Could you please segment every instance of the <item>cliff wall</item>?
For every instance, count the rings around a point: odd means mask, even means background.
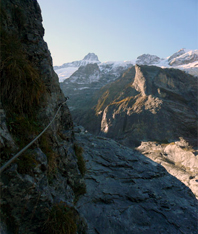
[[[46,43],[43,39],[44,31],[42,24],[41,10],[36,0],[5,0],[1,2],[1,26],[0,30],[1,38],[1,107],[0,114],[1,118],[0,129],[0,138],[1,166],[11,157],[32,140],[47,126],[54,116],[60,104],[64,102],[65,98],[60,88],[57,76],[53,69],[51,56]],[[78,199],[79,195],[85,191],[85,185],[79,167],[79,162],[76,155],[76,149],[74,144],[73,127],[73,122],[68,108],[65,103],[61,108],[55,120],[48,130],[43,134],[41,138],[35,143],[1,174],[1,195],[2,233],[49,233],[49,228],[52,234],[54,229],[62,229],[54,224],[54,227],[49,226],[54,222],[56,212],[66,214],[66,218],[70,219],[70,225],[66,228],[73,233],[78,229],[79,232],[84,227],[78,213],[74,207],[74,202]]]

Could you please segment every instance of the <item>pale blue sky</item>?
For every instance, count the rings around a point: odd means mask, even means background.
[[[45,36],[44,38],[47,43],[52,55],[54,65],[61,65],[64,63],[82,59],[87,53],[92,52],[97,54],[101,62],[107,61],[128,60],[136,59],[140,55],[144,53],[154,54],[164,58],[172,54],[182,48],[193,49],[198,49],[198,0],[55,0],[38,0],[42,11],[43,23],[45,30]]]

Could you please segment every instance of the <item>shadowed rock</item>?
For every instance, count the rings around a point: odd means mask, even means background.
[[[197,233],[197,216],[198,208],[196,199],[188,188],[178,180],[169,174],[163,167],[147,158],[139,153],[121,145],[112,140],[100,137],[95,137],[89,134],[81,134],[77,134],[77,139],[84,150],[83,156],[86,161],[87,171],[85,177],[87,192],[77,203],[78,210],[84,216],[87,221],[88,227],[88,234],[101,233],[113,233],[117,234],[124,233],[134,233],[138,234],[147,233],[159,233],[163,234],[172,233]]]

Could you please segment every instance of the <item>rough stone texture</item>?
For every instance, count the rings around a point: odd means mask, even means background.
[[[84,188],[84,182],[81,174],[78,168],[77,157],[73,148],[74,135],[72,117],[66,104],[61,109],[53,123],[47,131],[47,150],[42,150],[39,142],[35,143],[30,150],[26,152],[1,174],[1,207],[2,223],[1,227],[6,234],[19,233],[23,234],[26,233],[43,233],[44,223],[47,221],[49,212],[55,203],[63,202],[73,207],[73,202],[76,196],[74,191]],[[46,90],[43,94],[35,121],[42,123],[41,129],[47,126],[54,116],[58,108],[60,103],[64,102],[65,98],[60,88],[57,76],[53,70],[51,57],[47,45],[43,40],[44,32],[42,24],[41,10],[36,0],[5,0],[1,2],[1,9],[3,13],[1,19],[1,26],[4,31],[9,34],[16,35],[20,41],[25,55],[38,71],[39,75],[45,86]],[[1,122],[0,125],[0,149],[2,154],[6,155],[9,148],[8,153],[9,157],[18,152],[20,149],[9,132],[6,120],[6,111],[9,106],[2,103],[0,111]],[[79,234],[84,232],[85,224],[76,211],[77,220],[78,220]],[[24,158],[22,157],[28,157],[27,164]],[[50,160],[54,162],[50,166]],[[20,163],[24,164],[21,169]],[[28,167],[30,162],[30,168]]]
[[[72,147],[65,144],[63,146],[58,148],[59,156],[57,159],[57,172],[49,177],[47,170],[48,161],[46,156],[39,148],[35,148],[32,153],[32,158],[34,155],[36,166],[30,174],[19,174],[17,164],[14,164],[2,174],[1,179],[2,183],[1,194],[1,202],[4,208],[9,209],[9,214],[10,218],[6,218],[6,220],[13,219],[13,223],[8,226],[9,233],[13,233],[17,226],[18,228],[18,233],[43,233],[43,226],[48,217],[47,211],[50,210],[53,205],[60,202],[64,202],[69,206],[73,206],[75,194],[72,188],[79,188],[84,186],[84,183],[78,169],[76,156]]]
[[[192,233],[196,234],[198,229],[197,217],[198,207],[197,201],[191,192],[187,187],[174,177],[167,173],[163,167],[147,158],[139,153],[121,145],[112,140],[101,137],[95,137],[87,133],[78,133],[76,137],[78,141],[84,150],[83,155],[86,161],[87,171],[85,177],[87,192],[77,203],[78,211],[83,214],[88,224],[88,234],[101,233],[99,234],[107,233],[108,234],[113,233],[117,234],[124,233],[134,233],[138,234],[157,233],[165,234],[170,233]]]
[[[136,149],[147,157],[160,164],[172,175],[179,179],[181,181],[187,186],[188,186],[195,195],[198,200],[198,159],[197,157],[198,151],[190,147],[188,143],[181,138],[180,141],[169,143],[171,144],[161,144],[154,142],[142,142],[140,146]]]
[[[88,102],[89,111],[86,110],[86,104],[83,106],[87,112],[79,116],[79,112],[72,112],[74,120],[85,127],[89,131],[96,134],[104,134],[108,137],[116,139],[129,146],[140,144],[141,141],[155,140],[162,141],[172,141],[177,140],[181,137],[191,141],[192,144],[196,145],[197,133],[197,86],[197,80],[196,78],[176,69],[162,69],[157,67],[145,66],[140,66],[136,65],[134,74],[133,72],[134,68],[131,68],[119,79],[105,87],[95,94],[95,102],[90,107]],[[86,122],[91,116],[92,115],[93,124]],[[95,115],[92,113],[95,108]]]
[[[122,77],[114,82],[109,84],[96,93],[90,106],[88,99],[81,108],[77,107],[72,113],[74,119],[78,124],[82,124],[86,129],[92,133],[109,137],[115,139],[121,143],[130,147],[139,146],[141,142],[145,142],[142,146],[142,153],[161,164],[173,175],[175,176],[188,186],[197,197],[197,169],[196,165],[197,159],[196,152],[189,152],[177,145],[171,145],[165,149],[160,143],[169,143],[177,141],[182,137],[191,145],[197,149],[197,121],[198,117],[197,102],[198,104],[197,93],[198,87],[197,78],[186,74],[181,71],[173,69],[161,69],[157,67],[137,66],[129,69],[124,73]],[[148,141],[157,141],[158,146],[154,146],[156,143],[146,143]]]
[[[6,148],[10,148],[17,149],[17,147],[13,139],[8,130],[6,123],[6,116],[5,111],[2,107],[2,106],[0,101],[0,150],[1,150],[6,147]]]
[[[76,209],[77,223],[79,228],[78,233],[84,233],[86,224],[81,215],[85,217],[89,226],[88,233],[147,233],[151,232],[166,233],[197,233],[197,206],[196,201],[191,191],[180,182],[166,173],[164,169],[140,154],[120,145],[112,140],[100,139],[86,134],[83,129],[78,127],[75,131],[81,133],[80,137],[76,137],[84,149],[84,156],[87,161],[86,181],[87,185],[87,194],[79,200],[78,205],[79,214]],[[74,136],[72,119],[68,108],[65,104],[49,131],[47,132],[54,157],[54,171],[50,171],[49,158],[36,143],[31,149],[28,156],[34,166],[25,171],[21,171],[20,164],[23,160],[18,160],[5,170],[1,176],[1,197],[2,219],[1,231],[10,234],[16,233],[23,234],[43,233],[44,224],[48,218],[48,214],[53,205],[58,203],[63,202],[73,207],[75,196],[74,192],[84,189],[84,181],[78,167],[77,159],[73,146]],[[43,121],[43,126],[47,125],[57,111],[58,105],[65,100],[58,83],[58,79],[52,68],[52,61],[46,44],[43,40],[44,30],[42,26],[42,21],[40,8],[36,0],[5,0],[1,2],[6,17],[1,19],[4,30],[18,35],[27,57],[35,65],[46,88],[43,99],[37,114],[38,120]],[[0,135],[2,152],[7,147],[14,149],[16,144],[9,132],[6,123],[6,110],[1,110],[1,128]],[[118,102],[129,94],[138,95],[137,99],[140,104],[148,94],[150,85],[145,78],[143,86],[139,84],[137,78],[136,89],[127,89],[128,93],[118,93]],[[153,115],[161,107],[160,98],[151,96],[146,99],[145,106]],[[121,82],[122,87],[134,81],[135,75],[131,77],[134,71],[129,70],[125,76],[126,80]],[[113,95],[103,102],[107,105],[115,99]],[[134,110],[141,110],[142,106],[137,105]],[[189,104],[194,108],[195,100]],[[191,91],[190,86],[183,86]],[[21,13],[20,18],[16,11]],[[160,92],[161,97],[166,95]],[[103,112],[104,108],[98,109]],[[29,165],[25,164],[24,169]],[[117,89],[112,92],[117,93]],[[189,93],[185,90],[184,94]]]
[[[28,0],[27,1],[21,0],[6,0],[1,2],[1,8],[5,10],[6,16],[1,18],[1,26],[6,32],[14,34],[18,36],[20,40],[25,53],[30,61],[33,63],[39,72],[40,77],[44,82],[47,92],[44,93],[43,99],[43,103],[40,104],[40,111],[38,112],[38,116],[42,121],[45,126],[55,113],[57,109],[57,105],[65,101],[65,97],[61,91],[58,81],[58,77],[53,69],[51,56],[46,42],[43,39],[44,33],[44,29],[42,25],[42,19],[40,7],[36,1]],[[51,129],[55,134],[59,127],[62,128],[63,124],[67,125],[68,130],[72,128],[72,123],[71,116],[69,110],[66,105],[61,109],[61,113],[57,117],[57,122]]]

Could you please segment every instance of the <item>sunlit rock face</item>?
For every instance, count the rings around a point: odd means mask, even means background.
[[[96,134],[104,134],[108,137],[116,139],[129,146],[140,144],[141,141],[151,140],[168,141],[178,140],[180,136],[195,143],[196,139],[197,113],[197,79],[179,70],[173,69],[162,69],[158,67],[136,65],[135,67],[130,68],[124,73],[122,77],[102,88],[89,99],[89,96],[81,96],[78,106],[73,102],[70,104],[73,109],[72,114],[75,121],[82,125],[88,130]],[[92,119],[93,124],[87,124],[86,119]]]
[[[189,75],[179,70],[171,69],[163,69],[156,67],[138,65],[127,70],[122,77],[102,88],[97,92],[91,100],[87,97],[86,102],[81,99],[76,109],[72,109],[73,118],[77,123],[81,124],[89,131],[97,135],[104,136],[112,138],[121,143],[130,147],[135,147],[146,156],[164,166],[168,172],[180,180],[191,189],[196,196],[197,196],[197,154],[197,114],[197,78]],[[183,141],[179,142],[182,136]],[[189,147],[184,146],[189,143]],[[71,104],[75,107],[75,103]]]
[[[198,157],[197,159],[198,150],[193,148],[181,137],[180,140],[175,142],[168,143],[164,143],[160,144],[159,142],[141,142],[141,145],[136,149],[147,157],[156,162],[162,165],[169,173],[177,178],[181,181],[187,186],[188,186],[195,195],[198,200]]]

